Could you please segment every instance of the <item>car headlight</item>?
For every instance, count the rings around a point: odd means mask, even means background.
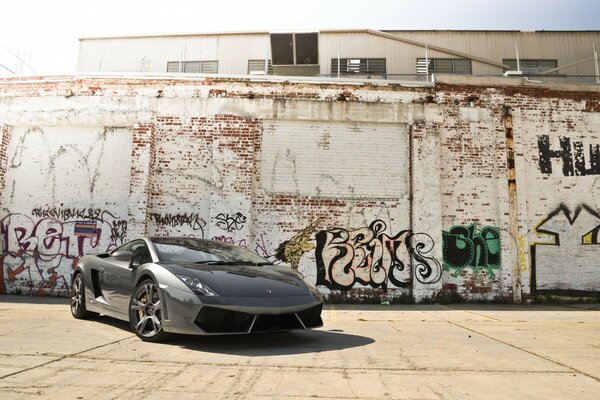
[[[218,294],[212,290],[209,286],[204,283],[198,278],[184,275],[177,275],[188,287],[198,295],[209,296],[215,296]]]

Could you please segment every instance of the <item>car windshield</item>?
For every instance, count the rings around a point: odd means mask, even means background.
[[[202,264],[221,264],[225,265],[234,264],[265,265],[272,265],[269,261],[242,247],[216,241],[190,238],[154,238],[152,241],[160,261],[169,262],[188,262]]]

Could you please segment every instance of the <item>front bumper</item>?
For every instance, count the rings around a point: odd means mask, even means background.
[[[199,335],[247,334],[253,332],[280,331],[317,328],[323,325],[321,318],[322,302],[320,296],[313,294],[285,297],[246,297],[198,296],[192,292],[173,287],[162,288],[165,305],[165,319],[163,323],[164,330],[168,332]]]

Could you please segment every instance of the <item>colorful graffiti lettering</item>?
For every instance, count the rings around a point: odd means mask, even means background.
[[[0,235],[2,246],[2,270],[6,272],[5,290],[10,288],[21,275],[26,274],[25,286],[29,288],[30,293],[39,292],[44,292],[48,290],[67,291],[71,272],[80,257],[90,252],[103,252],[108,251],[123,243],[126,231],[126,221],[112,220],[113,214],[103,211],[93,217],[94,231],[92,235],[91,230],[83,234],[76,232],[75,227],[85,221],[66,221],[51,217],[42,217],[38,219],[19,213],[9,213],[0,220]],[[70,214],[68,218],[75,218],[79,216]],[[118,231],[113,230],[115,226],[119,227]]]
[[[475,275],[484,269],[487,273],[488,277],[492,278],[496,277],[494,271],[500,268],[500,234],[498,229],[490,226],[484,226],[479,231],[474,223],[468,226],[457,225],[451,228],[447,231],[443,231],[443,245],[444,271],[452,271],[451,276],[456,277],[466,269],[471,269]]]
[[[527,271],[527,254],[526,239],[526,235],[523,235],[519,236],[517,241],[518,251],[518,262],[519,268],[522,272]]]
[[[116,218],[113,214],[108,211],[97,208],[63,208],[49,207],[45,208],[39,207],[33,209],[31,213],[33,217],[44,218],[53,218],[57,220],[68,221],[76,219],[79,220],[86,220],[90,222],[97,221],[104,223],[110,221],[110,239],[115,245],[122,244],[126,237],[127,231],[127,221]]]
[[[394,236],[385,235],[386,225],[382,220],[376,220],[367,227],[349,231],[342,228],[337,228],[319,232],[315,235],[316,241],[317,285],[324,285],[331,289],[349,290],[357,283],[387,290],[390,285],[397,287],[409,287],[415,278],[423,284],[435,283],[441,279],[442,271],[439,261],[428,255],[434,249],[434,241],[428,234],[412,232],[408,230],[401,231]]]
[[[235,213],[237,214],[232,215],[223,213],[219,213],[216,217],[216,226],[219,228],[228,232],[232,232],[241,230],[246,222],[247,218],[239,212]]]
[[[588,205],[582,204],[571,210],[568,206],[561,204],[534,227],[534,232],[543,239],[531,245],[532,279],[532,291],[594,292],[600,293],[600,219],[600,213]]]
[[[564,176],[575,176],[600,175],[600,144],[593,145],[589,145],[589,158],[590,168],[586,167],[585,153],[583,143],[579,141],[574,141],[572,147],[570,138],[562,136],[559,138],[560,150],[551,150],[550,145],[550,135],[540,135],[538,138],[539,162],[539,167],[542,173],[551,175],[553,171],[551,159],[556,158],[562,160],[562,171]]]
[[[318,219],[310,224],[295,235],[290,239],[280,244],[276,251],[276,258],[284,262],[288,262],[293,270],[298,270],[299,264],[302,257],[305,253],[315,248],[315,246],[311,241],[311,235],[316,231],[316,227],[321,223],[322,219]]]
[[[222,235],[212,236],[212,240],[220,241],[223,242],[240,246],[245,248],[248,249],[248,244],[246,240],[247,239],[234,239],[233,237],[229,236]]]

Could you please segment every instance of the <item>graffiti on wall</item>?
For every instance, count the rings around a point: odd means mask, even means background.
[[[539,162],[539,168],[543,174],[553,174],[552,159],[558,159],[562,161],[562,172],[564,176],[575,176],[600,175],[600,144],[590,144],[587,153],[587,159],[583,142],[574,140],[571,144],[571,139],[563,136],[559,137],[560,149],[551,149],[550,140],[550,135],[540,135],[538,138]],[[586,159],[589,163],[589,169],[586,163]]]
[[[527,239],[526,235],[520,235],[517,240],[518,252],[518,261],[519,269],[523,272],[527,270],[527,254],[526,239]]]
[[[600,292],[600,213],[592,207],[586,204],[582,204],[572,209],[564,204],[560,204],[557,208],[550,213],[534,227],[534,232],[544,239],[531,245],[532,277],[532,290],[551,290]]]
[[[29,288],[29,293],[67,290],[72,269],[76,265],[79,258],[90,252],[106,252],[124,243],[127,230],[127,222],[119,219],[113,214],[105,210],[89,209],[82,213],[72,213],[66,209],[51,208],[47,209],[36,208],[30,215],[8,212],[0,221],[0,241],[2,245],[2,270],[7,278],[4,284],[7,289],[18,280],[23,280],[24,285],[15,285],[20,288],[24,286]],[[57,218],[52,215],[64,217],[64,219]],[[81,216],[88,219],[80,219]]]
[[[6,293],[6,288],[4,280],[4,275],[3,254],[0,254],[0,294]]]
[[[276,264],[280,264],[281,260],[277,259],[276,255],[271,253],[268,249],[264,234],[261,234],[256,237],[256,242],[253,248],[249,243],[249,240],[245,239],[236,239],[230,236],[222,235],[213,236],[212,240],[222,241],[223,242],[240,246],[252,251],[253,251],[258,255]]]
[[[459,225],[454,226],[447,231],[443,231],[443,249],[444,271],[451,271],[451,276],[456,277],[462,272],[467,269],[471,269],[476,276],[480,271],[485,270],[488,277],[493,278],[496,276],[494,270],[500,269],[500,234],[497,228],[489,226],[485,226],[478,230],[476,224],[472,224],[468,226]]]
[[[204,227],[206,226],[206,222],[200,217],[198,213],[179,213],[173,214],[169,213],[165,214],[157,213],[150,213],[150,219],[159,227],[188,227],[200,237],[204,237]]]
[[[113,214],[108,211],[97,208],[63,208],[50,207],[46,208],[34,208],[31,213],[32,217],[43,218],[52,218],[63,221],[80,220],[88,221],[93,223],[95,222],[108,223],[110,226],[110,241],[114,244],[121,244],[125,239],[127,231],[127,221],[116,218]]]
[[[242,213],[238,212],[232,215],[227,213],[219,213],[216,217],[216,226],[219,228],[228,232],[232,232],[241,230],[246,222],[247,219]]]
[[[356,283],[386,290],[392,285],[396,287],[409,287],[415,279],[422,284],[431,284],[440,280],[442,272],[440,264],[431,254],[434,247],[434,242],[430,235],[423,233],[414,233],[408,230],[401,231],[392,236],[384,233],[387,227],[383,221],[375,220],[367,227],[351,230],[336,228],[318,232],[315,236],[316,241],[317,285],[324,285],[331,289],[350,290]]]
[[[311,236],[316,230],[317,226],[323,221],[319,218],[300,231],[291,238],[281,243],[276,250],[276,258],[283,262],[290,263],[292,269],[297,271],[299,266],[302,256],[309,251],[315,248],[315,245],[312,243]]]

